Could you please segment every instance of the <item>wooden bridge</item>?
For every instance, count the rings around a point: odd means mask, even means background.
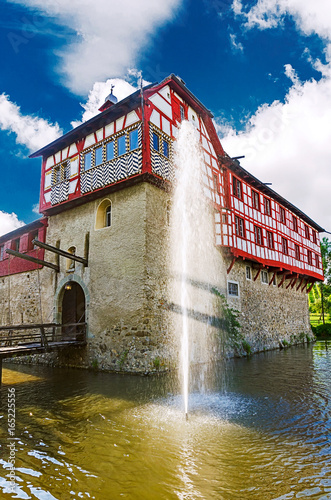
[[[74,346],[82,346],[86,345],[86,323],[71,323],[67,324],[45,323],[43,324],[34,324],[18,325],[0,326],[0,385],[2,380],[2,359],[7,358],[49,352]]]

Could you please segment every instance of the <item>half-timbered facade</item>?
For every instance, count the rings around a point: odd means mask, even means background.
[[[242,312],[243,325],[251,340],[260,336],[253,326],[264,332],[254,350],[278,346],[277,328],[268,328],[278,315],[278,324],[282,337],[288,333],[310,332],[306,291],[317,280],[323,279],[319,234],[323,229],[306,215],[242,168],[237,160],[230,158],[224,151],[213,124],[211,112],[191,93],[180,78],[172,75],[159,84],[149,85],[117,103],[111,92],[97,115],[32,155],[42,157],[40,204],[41,220],[18,231],[25,235],[18,247],[15,242],[18,232],[0,237],[0,277],[44,267],[24,261],[5,252],[13,246],[21,253],[37,252],[39,258],[56,261],[60,271],[42,268],[44,274],[42,306],[55,322],[63,322],[65,291],[69,282],[82,289],[85,300],[85,314],[90,336],[87,358],[75,364],[91,363],[93,356],[102,359],[103,368],[116,369],[120,352],[128,351],[138,353],[127,359],[132,370],[147,370],[155,353],[160,353],[167,329],[163,319],[164,292],[161,285],[167,281],[164,252],[167,235],[167,214],[174,171],[174,147],[180,123],[188,119],[198,131],[203,159],[202,181],[204,193],[214,209],[215,245],[219,261],[219,267],[215,279],[221,292]],[[263,326],[247,320],[253,308],[253,290],[256,297],[267,290],[268,302],[278,304],[271,316],[260,310]],[[35,236],[38,229],[38,240],[70,253],[84,256],[84,264],[78,264],[33,248],[30,232]],[[281,302],[289,303],[289,292],[296,306],[292,321]],[[3,301],[3,307],[16,312]]]

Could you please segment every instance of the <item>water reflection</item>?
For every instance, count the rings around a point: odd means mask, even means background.
[[[324,342],[307,347],[292,348],[282,352],[266,353],[247,360],[232,360],[213,372],[213,383],[200,394],[197,374],[192,386],[198,389],[190,396],[190,414],[188,423],[184,418],[182,400],[174,377],[146,378],[98,374],[76,370],[65,370],[13,365],[4,372],[4,384],[1,391],[1,463],[0,484],[1,498],[13,498],[8,489],[7,414],[6,410],[7,388],[16,385],[16,446],[17,488],[15,498],[62,499],[72,498],[149,500],[154,499],[265,499],[331,498],[331,393],[330,385],[331,363],[331,341],[327,351]]]

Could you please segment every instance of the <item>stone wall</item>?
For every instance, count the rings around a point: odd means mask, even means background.
[[[181,312],[178,297],[173,293],[173,285],[179,277],[173,274],[171,259],[169,227],[167,221],[167,205],[170,195],[154,185],[142,183],[49,217],[46,243],[67,250],[75,246],[77,256],[86,256],[88,246],[88,267],[76,262],[74,269],[67,269],[68,260],[46,250],[44,259],[61,265],[59,273],[47,268],[0,279],[0,324],[62,321],[62,300],[65,284],[73,280],[83,288],[86,302],[86,318],[88,325],[88,347],[29,357],[29,361],[107,370],[144,373],[173,368],[178,365],[179,337],[181,330]],[[246,279],[246,263],[238,260],[228,276],[226,270],[231,262],[216,246],[212,245],[206,257],[207,266],[199,266],[187,277],[196,306],[189,312],[192,326],[192,361],[205,361],[220,354],[216,329],[213,322],[219,313],[217,299],[213,293],[214,288],[227,297],[230,306],[240,311],[241,331],[254,352],[278,347],[280,340],[290,341],[303,335],[311,335],[306,294],[291,288],[286,289],[288,281],[281,287],[262,284],[260,277],[255,281]],[[112,226],[96,230],[95,224],[98,205],[107,198],[112,204]],[[227,279],[239,283],[239,298],[233,298],[227,294]],[[233,355],[231,348],[227,353]]]
[[[276,348],[287,343],[291,344],[312,338],[313,336],[310,326],[309,316],[308,299],[306,291],[297,290],[298,283],[292,288],[287,280],[279,287],[283,275],[276,276],[276,284],[266,284],[262,282],[261,273],[254,282],[254,278],[258,270],[253,268],[249,261],[237,260],[227,277],[228,281],[239,283],[239,297],[231,297],[227,292],[227,299],[230,306],[240,312],[239,320],[242,325],[241,329],[242,333],[251,346],[253,352]],[[251,268],[251,279],[246,278],[246,266]],[[271,279],[274,273],[268,273],[268,283]],[[228,267],[232,260],[227,258]]]

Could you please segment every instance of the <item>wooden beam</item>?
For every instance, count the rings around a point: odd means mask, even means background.
[[[301,293],[306,289],[308,282],[307,278],[306,281],[303,285],[301,289]]]
[[[313,287],[315,283],[315,281],[313,281],[307,290],[307,294],[310,292]]]
[[[292,290],[293,289],[298,279],[298,275],[297,277],[295,277],[292,284],[291,285]]]
[[[294,278],[292,278],[289,283],[286,287],[287,290],[291,285]]]
[[[39,241],[39,240],[35,239],[31,242],[35,245],[64,257],[78,262],[84,264],[85,267],[87,267],[88,263],[87,259],[75,255],[55,247]]]
[[[237,260],[237,257],[234,257],[228,269],[227,270],[227,274],[229,274],[232,269],[234,265],[236,260]]]
[[[30,256],[26,254],[23,254],[14,250],[9,249],[5,249],[7,253],[16,257],[21,258],[25,260],[30,261],[34,263],[39,264],[43,266],[48,267],[58,272],[59,272],[59,266],[56,265],[37,258]]]
[[[260,267],[258,270],[257,274],[256,275],[253,279],[255,282],[260,274],[262,268]]]
[[[277,271],[275,271],[270,281],[269,282],[269,287],[271,285],[274,279],[277,274]]]
[[[304,279],[304,277],[302,277],[300,281],[298,287],[297,285],[296,291],[298,291],[300,289]]]

